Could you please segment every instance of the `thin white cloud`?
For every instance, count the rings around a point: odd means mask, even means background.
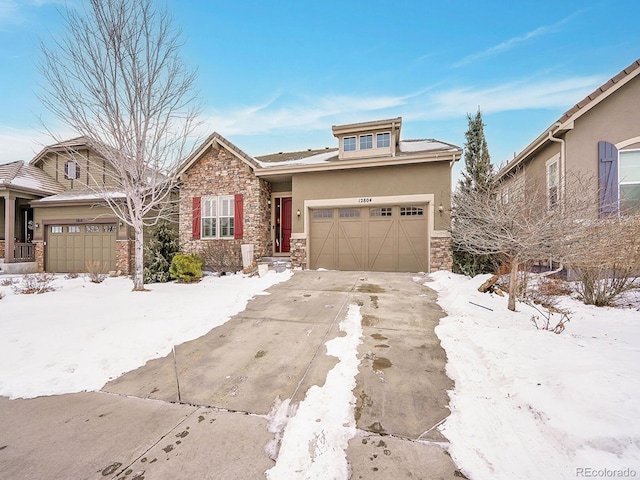
[[[0,164],[8,163],[19,160],[29,161],[45,146],[54,143],[52,136],[42,130],[25,128],[23,129],[0,125],[0,144],[3,148],[0,148]],[[63,128],[59,130],[60,138],[72,138],[78,136]],[[58,130],[55,134],[58,135]]]
[[[553,33],[559,30],[560,26],[566,23],[572,18],[582,12],[580,11],[570,15],[551,25],[542,26],[534,29],[521,35],[516,36],[484,50],[467,56],[454,64],[453,67],[460,67],[468,64],[483,58],[490,57],[511,49],[534,38]]]
[[[442,85],[425,89],[416,93],[394,96],[383,96],[334,95],[288,99],[282,97],[253,106],[233,107],[211,111],[203,120],[203,128],[213,129],[224,135],[237,135],[246,136],[270,134],[284,135],[296,132],[326,130],[328,125],[362,121],[379,118],[402,116],[409,121],[437,121],[465,117],[467,113],[473,112],[480,106],[484,114],[533,109],[567,109],[603,83],[603,78],[596,76],[580,76],[555,80],[551,79],[542,81],[538,79],[506,83],[484,88],[447,88]]]

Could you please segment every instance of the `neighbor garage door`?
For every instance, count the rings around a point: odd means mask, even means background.
[[[116,224],[75,224],[73,225],[48,225],[47,230],[47,235],[45,251],[45,269],[50,272],[87,272],[87,262],[100,262],[101,268],[107,271],[116,269]]]
[[[414,206],[399,206],[315,209],[310,211],[310,269],[323,268],[341,270],[398,271],[428,271],[428,229],[426,204]]]

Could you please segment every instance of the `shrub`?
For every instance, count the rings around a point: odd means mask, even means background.
[[[101,283],[107,278],[108,264],[97,261],[87,261],[85,265],[87,271],[87,275],[92,283]]]
[[[582,268],[576,272],[578,281],[576,290],[580,299],[586,304],[598,306],[608,306],[612,305],[615,299],[625,292],[640,286],[634,276],[636,270],[635,266],[625,265],[623,266],[615,266],[610,269],[603,267]]]
[[[52,284],[55,279],[55,275],[48,273],[39,273],[37,274],[29,274],[23,276],[21,283],[14,285],[14,292],[21,294],[40,294],[55,290]]]
[[[459,273],[470,277],[474,277],[479,274],[494,273],[500,265],[500,262],[497,255],[486,255],[476,254],[454,248],[452,251],[453,263],[453,269],[454,273]]]
[[[202,269],[203,263],[199,256],[192,254],[176,254],[173,258],[170,268],[171,277],[187,283],[199,281],[202,276]]]
[[[0,286],[12,286],[16,283],[14,279],[12,278],[5,278],[0,282]]]
[[[161,222],[150,230],[149,234],[150,238],[148,242],[145,246],[144,259],[144,283],[159,283],[171,281],[170,269],[173,258],[179,251],[179,241],[177,232],[170,226],[168,222]]]
[[[208,241],[203,243],[199,252],[205,266],[212,271],[217,273],[228,272],[236,272],[242,269],[242,258],[241,251],[238,246],[228,242]]]
[[[75,279],[79,277],[79,274],[76,272],[69,272],[66,276],[65,274],[65,279]]]

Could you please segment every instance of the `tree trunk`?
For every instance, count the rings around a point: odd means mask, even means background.
[[[517,282],[517,278],[518,272],[519,262],[517,258],[511,258],[510,261],[511,268],[509,280],[509,288],[508,309],[512,311],[516,311],[516,302]]]
[[[134,285],[133,291],[144,291],[144,258],[143,251],[144,231],[142,223],[139,225],[135,225],[134,229],[135,235],[134,258],[134,275],[133,277]]]

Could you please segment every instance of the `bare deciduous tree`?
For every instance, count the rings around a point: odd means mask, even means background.
[[[491,186],[484,191],[467,191],[459,188],[453,196],[452,211],[452,241],[456,248],[476,254],[487,254],[498,255],[510,268],[509,295],[508,308],[514,311],[518,286],[518,269],[525,262],[541,260],[551,260],[562,262],[571,250],[570,244],[583,244],[586,234],[579,221],[589,212],[590,203],[581,197],[564,198],[562,202],[551,201],[544,185],[525,181],[524,177],[514,177],[509,183]],[[583,181],[576,177],[572,182],[572,188],[583,191],[579,185]]]
[[[143,290],[143,228],[173,214],[173,196],[177,178],[175,174],[181,160],[186,157],[190,134],[194,131],[198,108],[194,87],[195,73],[186,68],[178,53],[181,43],[179,32],[173,28],[170,16],[154,7],[152,0],[88,0],[82,12],[69,9],[64,14],[66,35],[49,46],[42,44],[43,59],[41,67],[46,83],[40,99],[61,121],[86,139],[88,146],[98,153],[112,168],[109,179],[93,179],[90,185],[121,221],[132,227],[135,237],[134,290]]]
[[[524,176],[517,175],[500,185],[494,185],[485,192],[457,190],[453,196],[452,209],[452,241],[458,249],[477,254],[498,254],[510,268],[509,297],[508,309],[515,310],[519,265],[529,261],[549,260],[564,265],[576,274],[580,283],[579,292],[585,302],[600,305],[609,304],[616,296],[634,286],[634,278],[640,271],[640,217],[626,212],[604,218],[596,218],[598,197],[596,192],[592,196],[594,180],[570,172],[562,183],[564,195],[559,198],[545,186],[533,181],[526,182]]]

